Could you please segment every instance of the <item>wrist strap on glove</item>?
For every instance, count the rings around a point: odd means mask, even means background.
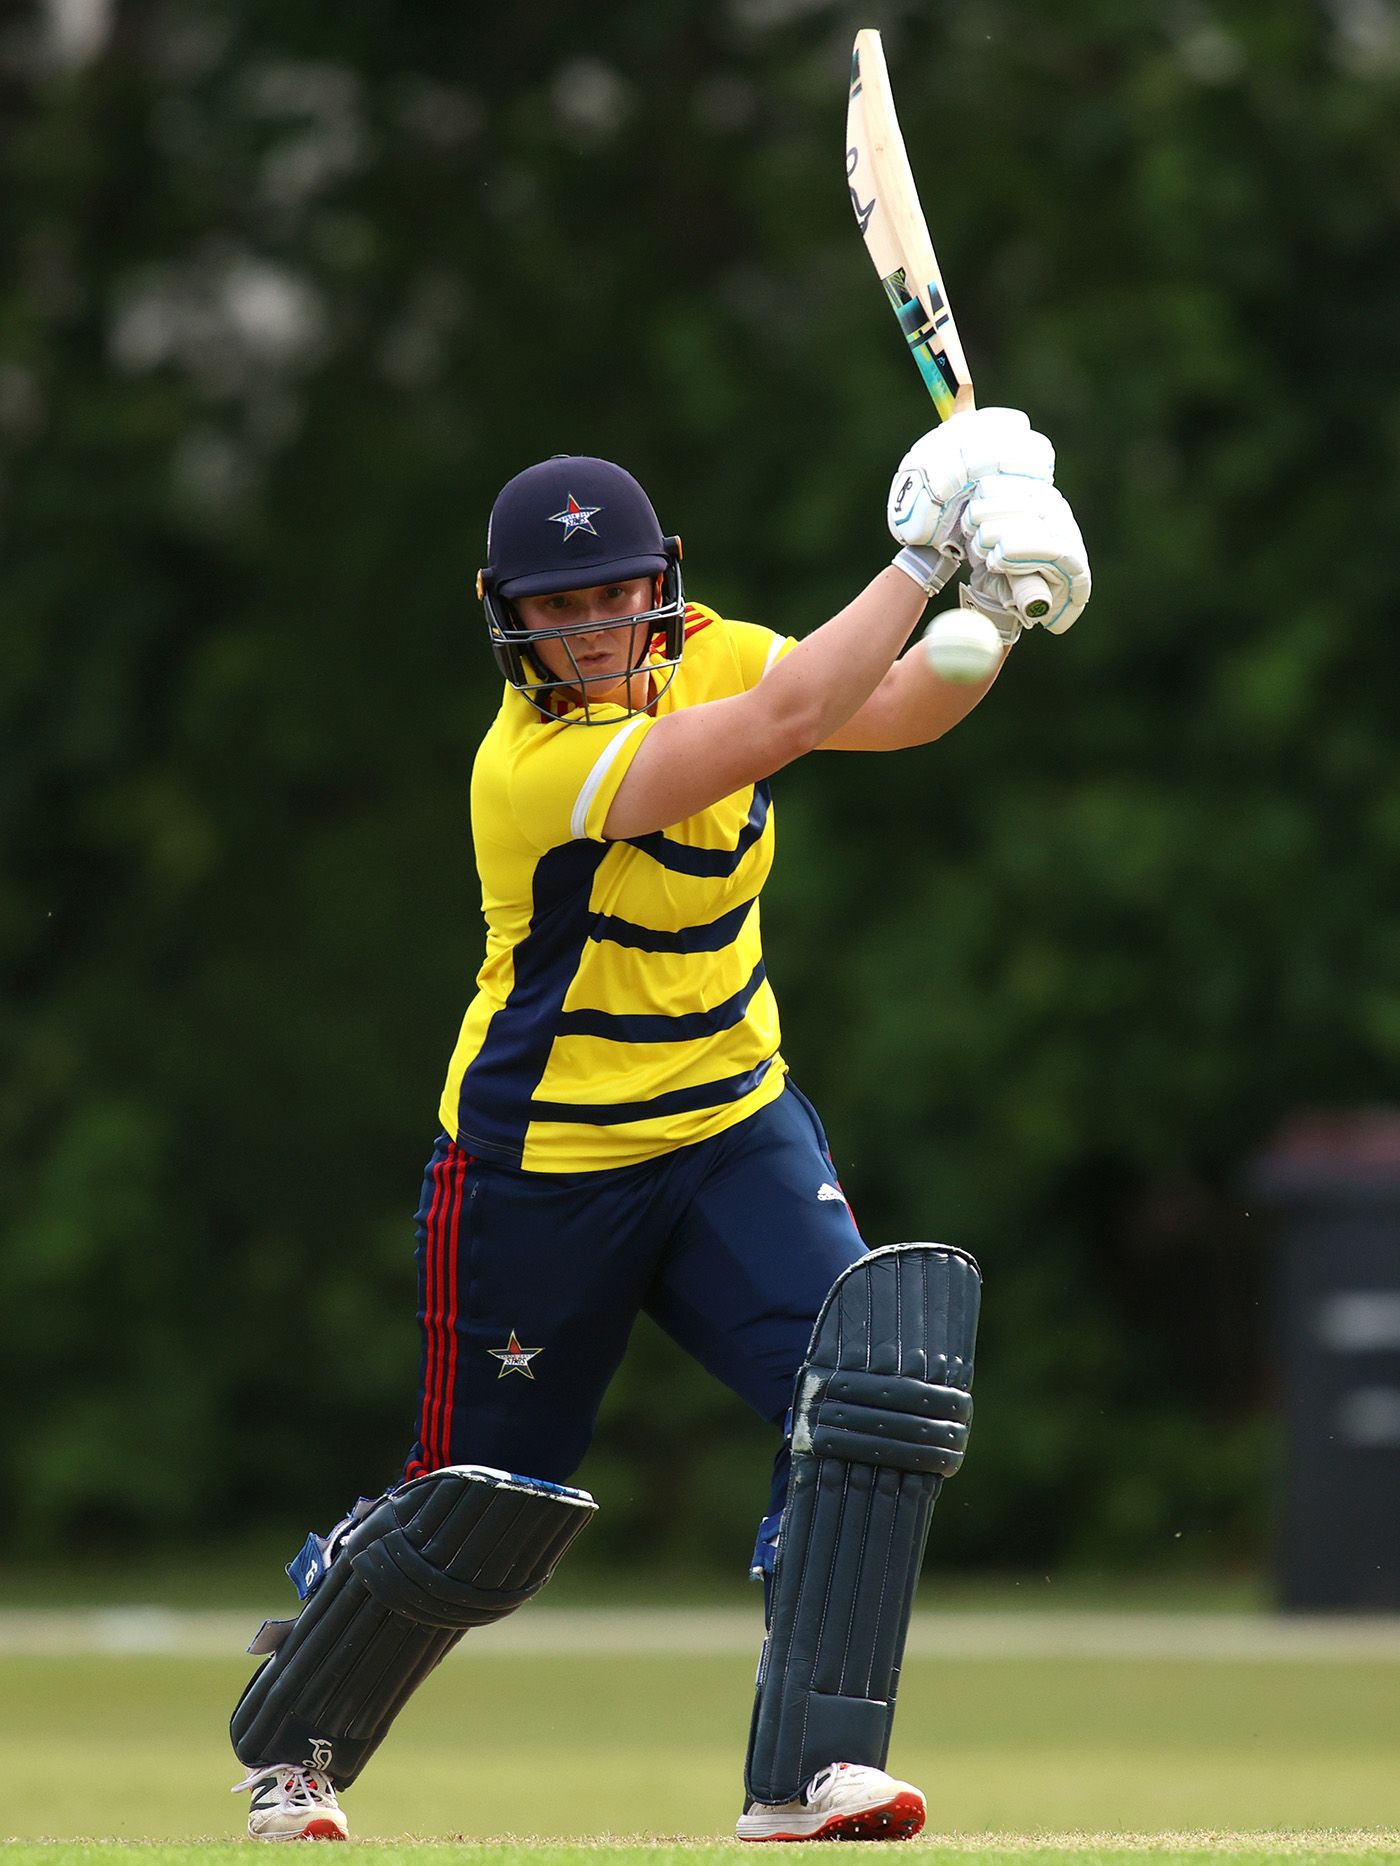
[[[1024,630],[1017,611],[1005,604],[998,603],[983,595],[969,584],[959,586],[958,597],[960,607],[980,614],[992,621],[1005,647],[1013,646]]]
[[[905,546],[892,558],[892,564],[911,578],[929,599],[937,595],[960,567],[959,562],[934,551]]]

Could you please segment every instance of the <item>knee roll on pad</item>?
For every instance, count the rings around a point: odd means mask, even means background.
[[[315,1766],[342,1788],[353,1782],[410,1695],[469,1628],[496,1622],[543,1588],[558,1560],[597,1508],[588,1493],[479,1466],[455,1466],[410,1481],[376,1502],[344,1538],[316,1580],[297,1619],[265,1625],[249,1650],[272,1653],[250,1682],[232,1716],[231,1734],[236,1755],[249,1767],[281,1762]]]
[[[837,1760],[885,1766],[904,1642],[932,1510],[942,1484],[962,1463],[972,1414],[971,1386],[981,1277],[973,1258],[950,1247],[908,1243],[874,1251],[842,1273],[823,1306],[794,1393],[791,1470],[771,1586],[769,1631],[760,1664],[746,1772],[749,1799],[771,1803],[789,1800],[818,1769]]]

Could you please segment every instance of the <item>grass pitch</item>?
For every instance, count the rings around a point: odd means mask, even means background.
[[[930,1834],[896,1852],[906,1866],[1014,1862],[1023,1866],[1109,1866],[1244,1859],[1400,1861],[1400,1667],[1393,1658],[1212,1660],[1125,1654],[1113,1657],[914,1657],[906,1668],[892,1765],[929,1793]],[[364,1779],[344,1797],[355,1837],[392,1866],[488,1866],[598,1866],[599,1861],[753,1861],[753,1851],[727,1841],[737,1809],[753,1655],[648,1651],[494,1650],[468,1639],[414,1699]],[[216,1866],[250,1857],[242,1837],[246,1803],[227,1791],[240,1772],[226,1745],[227,1716],[251,1662],[174,1655],[0,1656],[0,1866]]]
[[[1217,1866],[1221,1861],[1253,1866],[1275,1861],[1297,1866],[1391,1866],[1400,1854],[1400,1833],[1314,1834],[1207,1834],[1135,1836],[1044,1835],[975,1837],[954,1841],[904,1843],[890,1856],[891,1866]],[[571,1842],[523,1843],[507,1837],[494,1842],[365,1842],[377,1866],[641,1866],[733,1866],[754,1858],[751,1846],[687,1841],[590,1839]],[[88,1842],[33,1844],[0,1842],[0,1859],[8,1866],[247,1866],[253,1843],[183,1845]],[[880,1843],[856,1843],[871,1851]]]

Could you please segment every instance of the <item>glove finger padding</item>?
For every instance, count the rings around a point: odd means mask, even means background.
[[[917,441],[905,455],[891,485],[887,511],[890,533],[903,546],[928,546],[958,560],[963,554],[958,522],[977,481],[990,475],[1005,474],[1047,483],[1053,479],[1055,452],[1048,438],[1031,429],[1027,415],[1018,410],[991,408],[958,414]]]
[[[998,472],[984,475],[977,480],[965,510],[964,525],[968,533],[991,526],[1003,515],[1031,513],[1059,516],[1072,513],[1064,496],[1048,481],[1028,476]]]
[[[984,475],[975,485],[965,513],[965,525],[969,532],[995,524],[1000,517],[1009,514],[1036,514],[1049,523],[1063,523],[1077,530],[1072,511],[1064,495],[1048,482],[1009,474]]]
[[[984,566],[974,572],[969,582],[958,586],[959,607],[976,611],[992,621],[1005,642],[1014,641],[1023,623],[1015,602],[1013,577],[988,569]],[[1087,606],[1092,587],[1090,574],[1087,567],[1079,574],[1065,580],[1056,565],[1047,563],[1037,565],[1027,563],[1019,575],[1037,571],[1051,590],[1051,608],[1048,617],[1026,621],[1023,626],[1043,628],[1056,635],[1065,633]]]
[[[976,608],[996,621],[1015,612],[1012,587],[1016,577],[1036,573],[1046,581],[1052,592],[1052,611],[1038,624],[1059,635],[1070,628],[1089,600],[1091,580],[1083,538],[1066,499],[1049,484],[1006,475],[992,475],[977,483],[962,519],[971,578],[966,607]]]
[[[958,419],[967,421],[967,427],[958,438],[968,478],[977,482],[991,475],[1005,474],[1052,483],[1055,465],[1055,450],[1047,437],[1031,427],[1028,417],[1020,410],[988,408]]]

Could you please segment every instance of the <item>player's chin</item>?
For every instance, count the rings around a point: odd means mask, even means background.
[[[593,673],[586,669],[581,669],[582,679],[580,690],[584,698],[594,705],[623,704],[627,703],[628,681],[626,670],[610,670]]]

